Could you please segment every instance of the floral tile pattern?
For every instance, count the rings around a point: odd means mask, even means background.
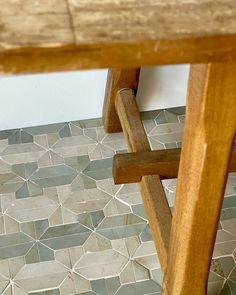
[[[161,294],[161,286],[163,277],[140,194],[136,184],[114,185],[112,178],[112,158],[115,153],[127,152],[127,148],[123,133],[105,134],[100,118],[80,121],[4,131],[0,131],[0,294],[9,295],[128,295],[148,295]],[[209,279],[208,295],[231,295],[236,293],[236,173],[229,174]],[[181,107],[172,109],[142,113],[144,124],[152,149],[163,149],[181,147],[185,114],[185,109]],[[173,208],[176,188],[176,179],[164,180],[164,186],[170,206]]]

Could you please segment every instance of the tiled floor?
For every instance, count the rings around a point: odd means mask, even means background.
[[[105,134],[100,119],[89,120],[0,132],[0,184],[1,202],[0,225],[0,293],[7,295],[23,295],[27,294],[42,295],[96,294],[103,295],[127,295],[160,294],[162,275],[139,192],[136,185],[114,186],[111,176],[112,155],[126,150],[126,145],[122,134]],[[214,254],[209,282],[209,295],[225,295],[236,294],[236,270],[235,266],[236,232],[236,174],[230,174]],[[178,108],[167,111],[148,112],[143,114],[144,123],[153,149],[180,147],[181,143],[184,119],[184,108]],[[164,183],[170,205],[173,206],[176,180],[169,180]]]

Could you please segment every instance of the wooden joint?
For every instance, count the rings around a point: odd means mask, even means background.
[[[177,178],[180,157],[181,149],[171,149],[169,150],[162,150],[141,152],[120,154],[114,156],[113,163],[113,175],[115,184],[130,183],[140,182],[143,175],[154,175],[158,174],[161,179]]]
[[[158,174],[161,179],[166,179],[177,178],[178,174],[179,164],[180,159],[181,149],[170,149],[166,150],[159,150],[142,152],[119,154],[114,156],[113,163],[113,175],[115,184],[129,183],[133,183],[140,182],[143,176],[148,175],[154,175]],[[228,170],[228,172],[236,172],[236,147],[235,145],[232,155]]]

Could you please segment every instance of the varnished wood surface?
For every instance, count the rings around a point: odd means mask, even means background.
[[[153,175],[158,174],[161,179],[169,179],[178,177],[178,173],[180,157],[181,149],[168,149],[166,150],[160,150],[150,151],[131,153],[118,154],[114,156],[113,163],[113,176],[115,184],[131,183],[140,182],[143,175]],[[229,167],[228,172],[236,172],[236,145],[234,148]]]
[[[171,219],[172,217],[161,181],[158,175],[153,175],[151,176],[144,176],[139,183],[144,205],[149,221],[150,226],[160,262],[163,270],[165,270],[167,265],[167,254],[169,243],[171,224]],[[118,92],[115,105],[122,127],[124,133],[127,140],[129,151],[134,152],[147,151],[151,150],[141,119],[135,98],[134,93],[131,89],[123,89]]]
[[[179,170],[176,195],[172,225],[167,270],[164,278],[163,295],[207,295],[207,281],[218,224],[224,193],[232,147],[234,142],[236,130],[236,63],[215,63],[217,64],[195,65],[191,67],[188,93],[186,117],[184,137]]]
[[[115,105],[115,101],[117,94],[117,92],[123,88],[128,88],[133,90],[135,94],[137,90],[138,86],[140,70],[139,68],[135,69],[121,69],[123,70],[115,69],[109,69],[108,74],[106,85],[106,89],[104,102],[103,107],[103,120],[105,131],[109,133],[116,132],[121,132],[122,130],[116,110]]]
[[[232,0],[187,1],[183,0],[176,1],[170,0],[117,0],[39,0],[35,1],[27,0],[0,0],[0,72],[11,73],[19,73],[73,70],[87,68],[139,67],[146,65],[204,62],[209,61],[236,60],[236,2]]]
[[[132,153],[118,154],[114,156],[113,161],[113,176],[115,184],[130,183],[140,182],[143,175],[153,175],[158,174],[161,179],[167,179],[176,178],[178,174],[180,155],[181,149],[169,149],[171,150],[166,150],[148,151]]]

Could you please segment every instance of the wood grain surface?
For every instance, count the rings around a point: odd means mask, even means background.
[[[236,2],[232,0],[213,0],[191,1],[181,0],[177,1],[171,0],[115,0],[37,0],[33,1],[27,0],[0,0],[0,72],[18,73],[71,70],[87,68],[116,67],[124,68],[160,64],[230,60],[236,60]]]
[[[155,244],[162,269],[165,270],[167,266],[167,254],[169,243],[171,224],[171,213],[159,175],[151,175],[147,176],[144,176],[139,183],[144,205],[149,222]],[[127,140],[129,151],[134,152],[150,151],[151,149],[143,126],[133,90],[129,89],[124,89],[119,91],[116,100],[116,108],[124,134]]]
[[[140,152],[133,153],[115,154],[113,161],[113,176],[115,184],[131,183],[140,182],[142,177],[145,175],[153,175],[158,174],[161,179],[169,179],[178,177],[178,173],[181,149],[175,149],[159,150]],[[229,166],[228,172],[236,172],[236,146],[234,146],[233,152]]]
[[[139,81],[140,67],[136,69],[109,69],[107,78],[105,95],[103,107],[103,121],[104,127],[106,132],[110,133],[115,132],[121,132],[122,128],[116,111],[115,104],[116,97],[118,91],[124,88],[128,88],[133,90],[136,95]]]
[[[236,63],[214,63],[214,64],[191,65],[184,136],[179,169],[176,195],[172,225],[167,269],[164,279],[164,290],[163,295],[206,295],[208,276],[225,189],[227,174],[235,138],[236,128]]]

